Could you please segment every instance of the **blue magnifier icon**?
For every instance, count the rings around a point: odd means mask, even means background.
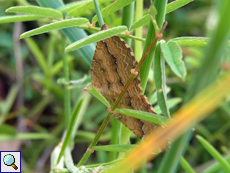
[[[15,159],[13,155],[9,154],[8,154],[4,156],[3,160],[4,164],[8,166],[12,166],[16,171],[18,168],[15,164]]]

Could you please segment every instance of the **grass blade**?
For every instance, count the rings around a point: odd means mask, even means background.
[[[143,7],[144,1],[142,0],[138,0],[134,3],[136,4],[135,13],[135,20],[138,21],[141,17],[142,19],[143,13]],[[138,63],[141,59],[142,55],[143,45],[142,43],[135,40],[134,45],[135,43],[135,47],[134,52],[135,58],[137,61]],[[138,37],[142,38],[143,36],[143,29],[144,28],[140,27],[135,30],[135,36]]]
[[[47,64],[45,60],[45,58],[42,52],[34,41],[34,40],[30,38],[26,38],[25,40],[30,50],[33,54],[39,65],[43,71],[46,76],[48,76],[49,72],[49,70]]]
[[[70,137],[71,139],[71,134],[73,130],[77,117],[83,101],[83,99],[81,99],[77,104],[75,108],[71,117],[71,119],[69,123],[69,126],[68,126],[66,134],[64,139],[63,142],[59,155],[57,161],[57,165],[61,159],[62,155],[63,155],[66,148],[68,144]]]
[[[18,6],[14,7],[11,7],[7,9],[6,8],[6,12],[17,13],[21,13],[33,15],[37,15],[41,16],[46,17],[57,19],[59,19],[63,18],[63,17],[62,13],[56,10],[50,8],[46,8],[37,6]]]
[[[79,48],[91,43],[93,43],[101,40],[118,34],[125,31],[126,29],[127,31],[127,27],[125,26],[119,26],[117,27],[112,28],[105,30],[103,30],[97,33],[91,35],[76,42],[71,44],[70,45],[66,47],[66,52],[70,52],[71,51]]]
[[[43,133],[18,133],[15,135],[5,135],[1,134],[0,137],[0,141],[4,141],[17,140],[37,140],[44,139],[53,140],[54,138],[51,134]]]
[[[230,172],[230,166],[229,164],[221,154],[207,141],[202,137],[198,135],[196,136],[199,141],[202,145],[209,153],[213,157],[219,162],[222,167],[226,172]]]
[[[5,124],[1,124],[0,129],[0,135],[12,135],[12,136],[17,134],[17,130],[13,127],[9,125]]]
[[[217,162],[211,165],[201,172],[202,173],[214,173],[220,170],[218,169],[221,169],[221,166],[219,162]],[[226,155],[228,156],[224,157],[227,161],[228,162],[230,162],[230,155]]]
[[[196,173],[186,160],[181,156],[180,161],[181,166],[182,166],[187,173]]]
[[[57,96],[58,99],[62,100],[64,96],[63,91],[57,83],[42,75],[36,74],[32,76],[32,79],[39,83],[40,84],[50,92],[54,94],[56,96]]]
[[[40,27],[24,33],[22,35],[21,33],[20,39],[31,36],[40,34],[48,32],[52,30],[59,29],[67,28],[72,27],[79,25],[84,24],[88,22],[88,19],[84,18],[76,18],[72,19],[68,19],[52,23],[45,25],[44,25]]]

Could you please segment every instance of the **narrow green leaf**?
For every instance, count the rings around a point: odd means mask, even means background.
[[[88,19],[84,18],[76,18],[72,19],[68,19],[56,22],[41,26],[41,27],[31,30],[22,34],[21,33],[20,39],[31,36],[36,35],[43,33],[49,32],[49,31],[57,29],[60,29],[72,27],[79,25],[84,24],[88,22]]]
[[[68,144],[69,140],[71,136],[71,134],[73,130],[75,123],[81,107],[83,100],[82,98],[77,104],[74,109],[73,113],[72,113],[71,117],[67,130],[65,137],[63,141],[63,142],[60,153],[59,154],[57,161],[57,165],[58,164],[62,156],[63,155],[66,148]]]
[[[40,67],[43,71],[45,75],[48,75],[49,73],[49,69],[45,59],[45,57],[42,52],[37,45],[34,40],[30,38],[26,38],[25,40],[31,52],[32,52]]]
[[[167,3],[166,14],[167,14],[185,5],[195,0],[176,0],[172,2],[168,4]]]
[[[187,173],[196,173],[186,160],[185,161],[184,157],[181,156],[180,161],[181,166],[182,166]]]
[[[157,95],[155,91],[154,94],[153,92],[149,99],[149,103],[151,104],[155,104],[157,101]]]
[[[207,45],[207,44],[210,39],[206,37],[176,37],[178,38],[174,38],[170,40],[169,41],[169,42],[173,41],[178,43],[181,46],[203,46]]]
[[[58,98],[62,100],[63,100],[63,91],[57,83],[42,75],[36,74],[32,76],[32,79],[39,83],[40,84],[44,87],[50,92],[52,93]]]
[[[203,146],[209,153],[210,154],[219,162],[222,167],[226,172],[230,172],[230,167],[229,163],[225,160],[223,156],[221,156],[221,155],[209,142],[202,137],[198,135],[196,135],[196,136],[199,141]]]
[[[40,7],[36,6],[18,6],[14,7],[11,7],[7,9],[6,8],[6,12],[17,13],[22,13],[26,14],[37,15],[41,16],[46,17],[57,19],[59,19],[63,18],[63,17],[62,13],[56,10],[49,8]]]
[[[53,66],[51,70],[51,74],[54,75],[55,75],[59,72],[60,72],[63,67],[63,61],[59,61],[57,62],[53,65]],[[73,61],[73,58],[71,57],[69,57],[67,58],[68,64]]]
[[[118,0],[108,6],[102,9],[101,12],[102,16],[104,17],[108,16],[108,15],[113,13],[121,8],[126,6],[132,2],[136,0]],[[97,16],[94,16],[92,20],[92,22],[96,22],[98,20]]]
[[[105,30],[103,30],[97,33],[91,35],[80,40],[73,43],[66,47],[66,52],[70,52],[71,51],[79,48],[91,43],[99,41],[106,38],[110,37],[114,35],[116,35],[127,30],[127,27],[125,26],[120,26],[112,28]]]
[[[16,135],[17,134],[17,130],[12,126],[6,124],[2,124],[0,127],[0,135]]]
[[[12,22],[25,21],[32,21],[44,18],[43,16],[33,15],[8,15],[6,16],[1,16],[0,19],[0,23],[8,23]]]
[[[92,141],[96,134],[91,132],[84,131],[78,130],[76,136],[77,139],[83,139],[81,140],[86,139],[84,140],[88,142]],[[100,140],[100,141],[107,140],[111,137],[111,133],[109,131],[108,133],[101,135]],[[78,140],[74,140],[76,141],[75,142],[80,143],[82,142]]]
[[[31,140],[46,139],[50,140],[54,139],[54,136],[51,135],[46,133],[16,133],[16,135],[0,135],[0,141],[18,140]]]
[[[156,51],[155,49],[154,67],[154,77],[157,94],[157,98],[159,107],[160,107],[162,112],[165,116],[170,117],[170,114],[169,109],[167,103],[167,98],[166,85],[165,68],[165,62],[163,58],[161,53],[161,49],[160,44],[157,44]],[[163,43],[163,41],[160,42]]]
[[[169,110],[173,107],[181,102],[183,100],[180,98],[174,98],[172,99],[168,99],[167,101],[167,105]],[[153,107],[154,110],[157,114],[161,114],[162,113],[160,108],[159,105],[157,105]]]
[[[150,15],[148,14],[146,15],[145,15],[140,19],[133,23],[131,27],[130,26],[130,30],[134,30],[140,27],[149,23],[150,19]]]
[[[135,148],[137,145],[124,144],[122,145],[111,145],[95,146],[93,148],[94,150],[103,151],[118,152],[126,152],[131,149]]]
[[[183,79],[185,78],[186,74],[186,69],[183,61],[182,60],[182,52],[178,43],[171,41],[167,43],[161,43],[161,50],[163,54],[163,56],[165,60],[171,69],[174,73],[175,74],[179,77]]]
[[[138,1],[134,2],[131,3],[135,3],[136,7],[135,10],[135,14],[132,14],[136,17],[135,18],[136,21],[143,17],[143,13],[144,5],[143,0],[136,0]],[[143,48],[143,44],[137,41],[135,41],[134,44],[135,45],[134,54],[137,61],[138,63],[141,60]],[[143,27],[140,27],[135,30],[135,36],[140,37],[142,38],[143,36]]]
[[[111,107],[109,102],[92,86],[90,84],[88,87],[87,85],[87,90],[95,97],[107,107],[110,108]]]
[[[140,111],[128,109],[115,109],[116,112],[122,114],[130,116],[136,118],[147,121],[157,124],[162,125],[164,125],[168,120],[169,119],[163,116],[147,112]]]
[[[0,108],[1,114],[8,114],[12,108],[17,97],[19,87],[15,84],[16,85],[13,85],[9,88],[8,93],[6,97],[4,102],[2,101],[1,100],[1,104],[5,104],[3,105],[5,106]]]
[[[213,173],[218,172],[221,168],[221,167],[220,163],[216,161],[214,164],[210,165],[210,162],[209,164],[208,162],[209,166],[207,167],[201,172],[199,173]],[[230,156],[229,154],[223,158],[226,159],[227,162],[230,162]]]

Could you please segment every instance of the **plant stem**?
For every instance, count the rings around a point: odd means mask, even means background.
[[[66,122],[66,128],[68,127],[70,119],[71,113],[70,92],[70,91],[67,87],[67,85],[64,85],[64,107]],[[62,36],[62,44],[63,52],[62,56],[63,60],[63,70],[65,82],[69,83],[69,70],[67,58],[65,50],[66,44],[66,40],[64,36]]]
[[[88,148],[88,149],[85,153],[82,158],[79,162],[77,166],[79,167],[80,166],[84,165],[87,160],[89,157],[91,153],[89,150],[93,150],[92,149],[97,143],[109,120],[112,115],[110,112],[106,117],[98,130],[96,135]],[[111,109],[113,112],[117,106],[120,102],[122,98],[127,90],[130,84],[136,76],[133,74],[131,74],[123,89],[118,98],[112,106]],[[158,38],[156,37],[152,42],[146,51],[143,55],[142,58],[135,68],[136,73],[137,72],[142,64],[146,58],[148,54],[155,44],[157,42]],[[161,30],[160,29],[160,33],[164,33],[163,32],[167,25],[167,22],[165,22]]]
[[[135,21],[140,20],[138,19],[142,18],[143,14],[143,0],[136,0],[136,17]],[[135,41],[135,52],[134,52],[136,60],[139,62],[141,57],[142,51],[142,42],[140,42],[136,40]],[[142,28],[144,27],[140,27],[136,29],[135,32],[135,36],[142,38]]]
[[[136,2],[133,2],[123,8],[122,15],[122,25],[128,26],[126,27],[128,28],[132,25],[133,21],[134,9],[134,3]],[[123,38],[127,44],[131,47],[131,40],[129,38],[125,37],[126,38]]]
[[[100,10],[98,6],[97,0],[94,0],[95,10],[96,8],[96,13],[98,18],[99,26],[101,27],[104,23]]]
[[[97,133],[94,138],[89,147],[88,148],[88,149],[92,149],[97,143],[101,135],[108,123],[112,115],[113,114],[108,113],[110,114],[107,114],[106,118],[105,118],[97,132]],[[77,166],[78,167],[84,165],[87,160],[89,157],[91,153],[89,150],[87,150],[80,161],[79,162]]]

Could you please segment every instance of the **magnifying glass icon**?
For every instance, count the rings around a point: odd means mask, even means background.
[[[4,156],[3,160],[4,164],[8,166],[12,166],[16,171],[18,168],[15,164],[15,159],[13,155],[9,154],[8,154]]]

